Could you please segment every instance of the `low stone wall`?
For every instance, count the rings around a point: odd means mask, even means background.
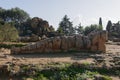
[[[60,52],[74,50],[78,51],[83,50],[98,51],[106,52],[104,51],[106,51],[105,44],[105,43],[107,39],[107,32],[105,31],[101,31],[99,32],[93,32],[87,36],[80,35],[70,36],[62,36],[51,38],[47,38],[49,39],[42,40],[33,44],[32,43],[22,47],[14,47],[11,49],[11,53],[13,54],[26,53],[43,53],[56,52]]]

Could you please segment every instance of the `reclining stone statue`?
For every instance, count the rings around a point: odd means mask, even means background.
[[[64,52],[64,51],[66,52],[72,50],[79,51],[83,50],[92,51],[100,51],[105,52],[106,50],[105,43],[107,40],[107,32],[105,31],[96,31],[98,32],[93,32],[91,33],[87,36],[79,35],[77,34],[73,36],[60,36],[49,38],[36,42],[33,44],[29,44],[25,46],[21,47],[13,47],[11,50],[11,54],[15,54],[28,53],[48,53],[53,52],[51,53],[58,52]]]

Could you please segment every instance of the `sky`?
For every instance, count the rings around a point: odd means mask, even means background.
[[[58,28],[60,22],[64,16],[64,15],[68,15],[68,16],[73,23],[75,27],[77,25],[80,23],[84,26],[88,26],[92,24],[98,24],[99,22],[99,17],[102,17],[103,24],[105,30],[106,25],[108,21],[109,20],[110,20],[114,23],[115,23],[120,20],[120,0],[0,0],[0,7],[7,9],[14,8],[14,7],[18,7],[24,10],[28,13],[29,13],[30,17],[39,17],[43,19],[48,21],[50,25],[53,25],[57,30],[57,26]]]

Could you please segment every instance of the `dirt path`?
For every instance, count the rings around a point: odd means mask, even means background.
[[[112,44],[106,44],[106,53],[111,53],[115,54],[120,53],[120,45],[116,45],[118,44],[116,43]]]

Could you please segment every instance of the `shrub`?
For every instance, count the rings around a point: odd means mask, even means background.
[[[1,42],[10,41],[17,41],[18,37],[18,33],[17,29],[12,25],[14,24],[8,23],[7,23],[3,25],[0,25],[0,40]]]
[[[113,79],[108,76],[103,76],[103,80],[111,80]]]

